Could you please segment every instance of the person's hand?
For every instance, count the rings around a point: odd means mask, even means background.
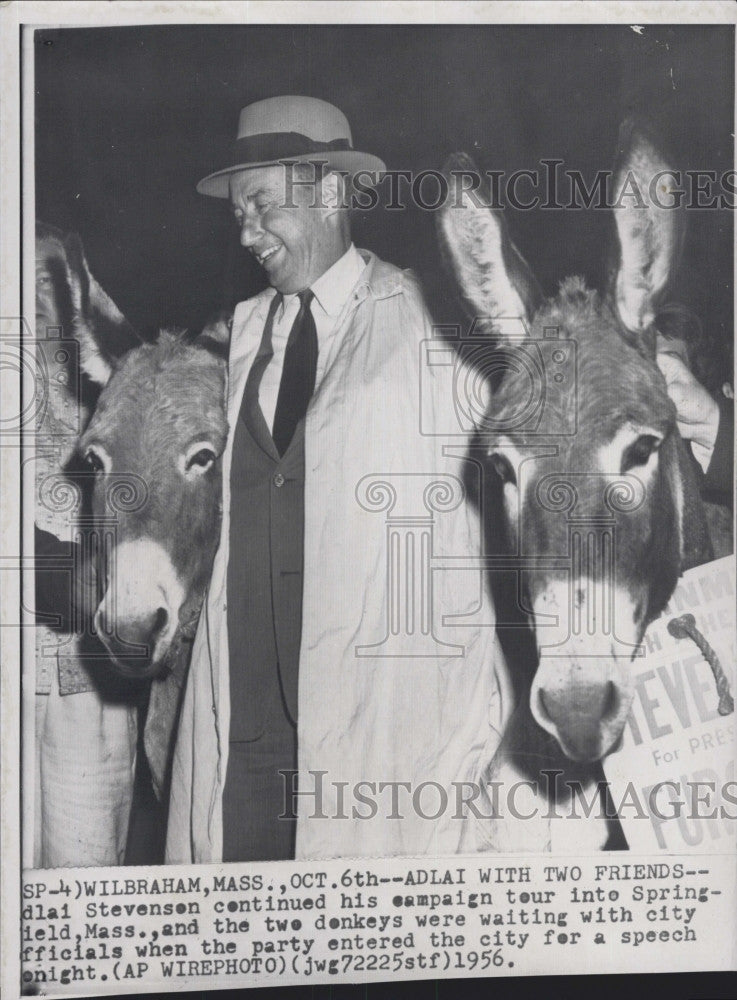
[[[676,352],[661,350],[656,356],[657,363],[666,381],[668,393],[676,408],[677,414],[677,426],[684,440],[690,441],[694,456],[701,466],[704,472],[708,469],[717,435],[720,416],[719,406],[706,389],[702,386]]]

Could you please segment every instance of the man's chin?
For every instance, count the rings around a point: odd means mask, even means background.
[[[294,268],[289,266],[286,249],[279,251],[262,266],[267,276],[270,286],[283,295],[294,295],[304,290],[309,284],[309,278],[304,272],[295,273]]]
[[[294,282],[294,277],[286,273],[285,262],[286,251],[283,245],[270,257],[261,265],[268,277],[271,286],[284,294],[293,294],[292,289],[288,286]]]

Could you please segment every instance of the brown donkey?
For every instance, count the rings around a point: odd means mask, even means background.
[[[516,576],[516,603],[534,627],[538,660],[529,693],[506,737],[508,759],[526,774],[537,773],[561,751],[569,769],[583,775],[618,745],[633,698],[631,664],[648,623],[662,611],[682,570],[711,557],[691,462],[676,429],[675,410],[655,360],[655,316],[674,269],[680,241],[680,213],[667,209],[667,164],[647,137],[629,122],[621,129],[612,200],[617,236],[608,292],[602,297],[577,278],[565,279],[556,298],[545,301],[524,261],[509,239],[501,212],[488,209],[467,185],[476,168],[464,154],[453,155],[446,167],[450,194],[439,216],[440,239],[463,297],[477,320],[474,329],[486,342],[480,366],[493,375],[486,410],[477,421],[483,464],[501,502],[484,511],[487,524]]]

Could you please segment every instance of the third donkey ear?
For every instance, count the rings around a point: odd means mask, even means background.
[[[229,352],[233,315],[232,311],[226,310],[221,310],[210,318],[194,342],[227,361]]]
[[[100,385],[106,384],[112,372],[115,360],[142,343],[141,338],[93,276],[87,263],[80,237],[75,232],[64,236],[64,247],[67,269],[67,275],[73,312],[74,335],[80,344],[80,362],[83,370],[92,381]]]

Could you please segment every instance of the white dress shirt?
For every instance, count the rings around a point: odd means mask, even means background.
[[[315,296],[310,306],[315,323],[318,341],[318,357],[316,377],[316,388],[320,383],[324,370],[324,364],[336,329],[339,316],[366,265],[352,242],[349,249],[319,278],[310,286]],[[272,329],[272,342],[273,356],[263,374],[259,389],[259,402],[267,425],[272,432],[288,337],[300,306],[298,294],[285,295],[275,314]]]

